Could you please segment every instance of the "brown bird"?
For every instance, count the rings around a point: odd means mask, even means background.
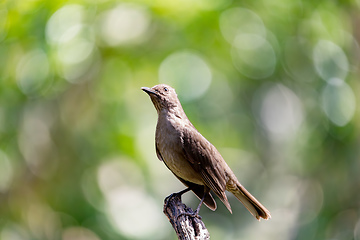
[[[211,195],[210,190],[218,196],[230,212],[232,212],[229,202],[225,193],[226,190],[234,194],[243,204],[253,216],[260,220],[260,218],[267,219],[271,217],[270,212],[242,186],[234,174],[218,151],[206,138],[201,135],[189,120],[184,111],[174,89],[164,83],[150,88],[144,87],[141,89],[149,95],[158,113],[158,117],[155,140],[157,157],[164,162],[168,169],[188,188],[178,193],[180,195],[190,190],[201,200],[195,212],[197,215],[203,202],[211,211],[216,209],[216,203]]]

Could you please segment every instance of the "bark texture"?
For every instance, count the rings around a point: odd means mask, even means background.
[[[181,195],[173,194],[164,199],[164,205],[164,210],[163,208],[164,213],[168,218],[174,229],[177,235],[179,240],[206,240],[210,239],[210,235],[204,224],[201,219],[201,217],[197,217],[192,209],[187,207],[186,205],[181,202]]]

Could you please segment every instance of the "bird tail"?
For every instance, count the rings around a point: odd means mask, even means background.
[[[243,205],[247,208],[249,212],[259,220],[262,218],[266,220],[271,218],[270,212],[253,196],[239,183],[237,183],[235,188],[229,189],[229,191],[233,193],[239,201],[241,201]]]

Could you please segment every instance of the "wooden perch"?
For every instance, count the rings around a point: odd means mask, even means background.
[[[165,198],[164,202],[164,206],[163,213],[167,216],[175,231],[177,235],[179,240],[206,240],[210,239],[210,235],[204,224],[200,218],[195,216],[194,211],[181,202],[181,196],[177,194],[173,194]]]

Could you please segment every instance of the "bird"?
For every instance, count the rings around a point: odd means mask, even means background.
[[[191,190],[201,200],[195,212],[197,216],[203,203],[210,209],[215,211],[217,207],[216,203],[211,193],[212,191],[221,200],[231,214],[232,212],[230,204],[225,193],[226,190],[232,193],[247,209],[257,220],[264,219],[266,220],[271,218],[270,212],[253,196],[240,183],[217,149],[198,131],[190,121],[184,111],[174,88],[165,84],[161,84],[150,87],[142,87],[141,89],[148,94],[157,112],[158,116],[155,135],[155,148],[158,159],[163,162],[166,166],[187,188],[177,193],[181,195]]]

